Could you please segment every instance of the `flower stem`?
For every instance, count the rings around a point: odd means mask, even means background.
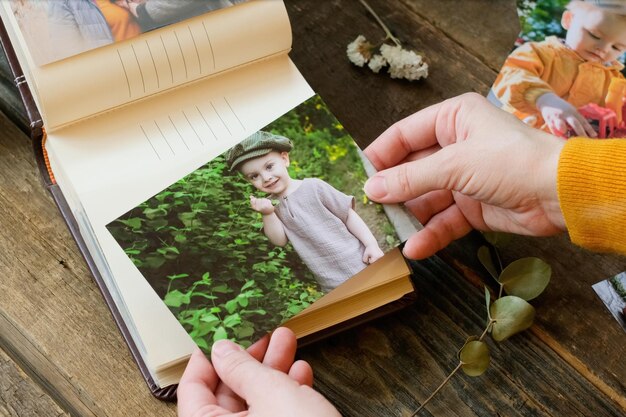
[[[389,29],[380,18],[376,13],[369,5],[365,0],[359,0],[361,3],[376,20],[383,30],[385,31],[386,35],[386,39],[389,39],[394,42],[397,46],[401,47],[401,44],[399,40],[395,37],[394,37]]]
[[[440,385],[422,404],[410,417],[415,417],[427,404],[449,381],[456,372],[460,369],[463,364],[463,362],[459,362],[459,363],[455,369],[448,375]]]

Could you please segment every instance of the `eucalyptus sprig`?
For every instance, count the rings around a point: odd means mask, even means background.
[[[479,376],[486,371],[490,363],[490,356],[488,344],[483,340],[487,334],[491,334],[491,338],[497,342],[501,342],[516,334],[529,328],[533,323],[535,315],[535,309],[528,301],[534,299],[544,291],[548,284],[552,273],[550,265],[538,258],[534,257],[523,258],[515,261],[503,269],[497,249],[493,248],[498,264],[498,269],[494,263],[490,248],[483,246],[478,249],[477,255],[480,262],[499,285],[498,297],[492,302],[490,289],[486,285],[484,289],[487,318],[485,329],[480,336],[470,336],[458,352],[458,364],[439,386],[420,406],[410,417],[415,417],[460,369],[469,376]],[[503,296],[504,291],[507,295]]]

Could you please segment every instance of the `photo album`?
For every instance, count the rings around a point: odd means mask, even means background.
[[[290,61],[291,27],[283,1],[244,1],[182,2],[175,7],[161,0],[117,1],[1,1],[2,26],[0,36],[30,119],[36,156],[46,184],[69,227],[152,393],[159,399],[171,400],[191,352],[198,346],[208,353],[214,341],[227,337],[247,347],[282,324],[292,329],[303,343],[313,341],[405,306],[415,298],[410,270],[399,249],[400,239],[384,208],[369,201],[362,190],[369,164],[351,137]]]

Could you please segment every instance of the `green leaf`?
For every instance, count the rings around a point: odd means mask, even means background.
[[[216,341],[225,339],[228,337],[226,329],[222,326],[219,326],[215,331],[213,337],[213,342],[217,342]]]
[[[241,288],[241,290],[242,292],[247,289],[255,285],[255,281],[253,280],[248,280]]]
[[[169,292],[165,295],[164,302],[167,306],[172,307],[179,307],[183,304],[189,304],[190,298],[189,293],[183,293],[178,290],[174,290]]]
[[[490,306],[491,302],[490,303],[491,294],[487,286],[484,286],[485,294],[485,300],[487,311],[489,321],[490,320],[491,320],[490,310]]]
[[[234,313],[234,314],[226,316],[226,317],[223,321],[224,326],[231,328],[241,323],[241,317],[238,313]]]
[[[485,372],[489,365],[490,359],[489,350],[487,344],[483,341],[473,340],[466,343],[464,347],[462,348],[459,356],[462,364],[461,367],[465,374],[472,376],[478,376]]]
[[[129,227],[136,230],[140,228],[141,226],[142,219],[140,218],[130,218],[132,219],[124,220],[118,220],[122,223],[128,227]]]
[[[237,309],[238,304],[238,300],[236,298],[226,302],[224,307],[230,315],[231,314]]]
[[[496,232],[481,232],[487,241],[491,244],[496,247],[503,247],[511,241],[511,235],[506,233]]]
[[[533,257],[528,258],[523,258],[513,262],[504,269],[500,275],[499,280],[507,294],[516,296],[528,301],[536,297],[542,293],[549,283],[551,275],[551,266],[539,258]]]
[[[489,248],[486,246],[481,246],[478,251],[477,255],[481,263],[487,270],[494,279],[497,279],[498,275],[497,270],[493,262]]]
[[[501,341],[505,340],[511,336],[528,328],[532,325],[535,314],[535,309],[527,302],[521,298],[514,296],[506,296],[497,300],[491,305],[490,310],[491,317],[494,322],[492,326],[492,337],[497,341]]]
[[[208,352],[209,348],[207,341],[203,338],[201,338],[197,337],[199,338],[194,338],[194,342],[203,350]]]

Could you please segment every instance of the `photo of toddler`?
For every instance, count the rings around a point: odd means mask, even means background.
[[[230,150],[226,157],[230,170],[238,170],[244,178],[258,190],[279,201],[275,207],[269,198],[258,198],[250,195],[250,204],[252,209],[262,214],[263,222],[263,232],[274,245],[283,246],[290,242],[302,260],[315,275],[323,291],[330,291],[381,257],[383,253],[371,231],[354,209],[355,204],[354,197],[345,195],[324,181],[316,178],[292,179],[287,169],[289,165],[289,153],[294,146],[288,138],[259,130]]]
[[[561,136],[571,135],[593,137],[598,135],[594,128],[580,112],[580,108],[587,105],[609,106],[611,93],[623,89],[624,77],[621,72],[624,67],[617,59],[626,51],[626,6],[621,2],[602,0],[576,1],[569,2],[561,18],[561,25],[567,32],[564,40],[551,36],[540,42],[527,42],[511,53],[505,62],[489,94],[491,101],[531,125]],[[620,99],[613,110],[621,116],[622,104]]]

